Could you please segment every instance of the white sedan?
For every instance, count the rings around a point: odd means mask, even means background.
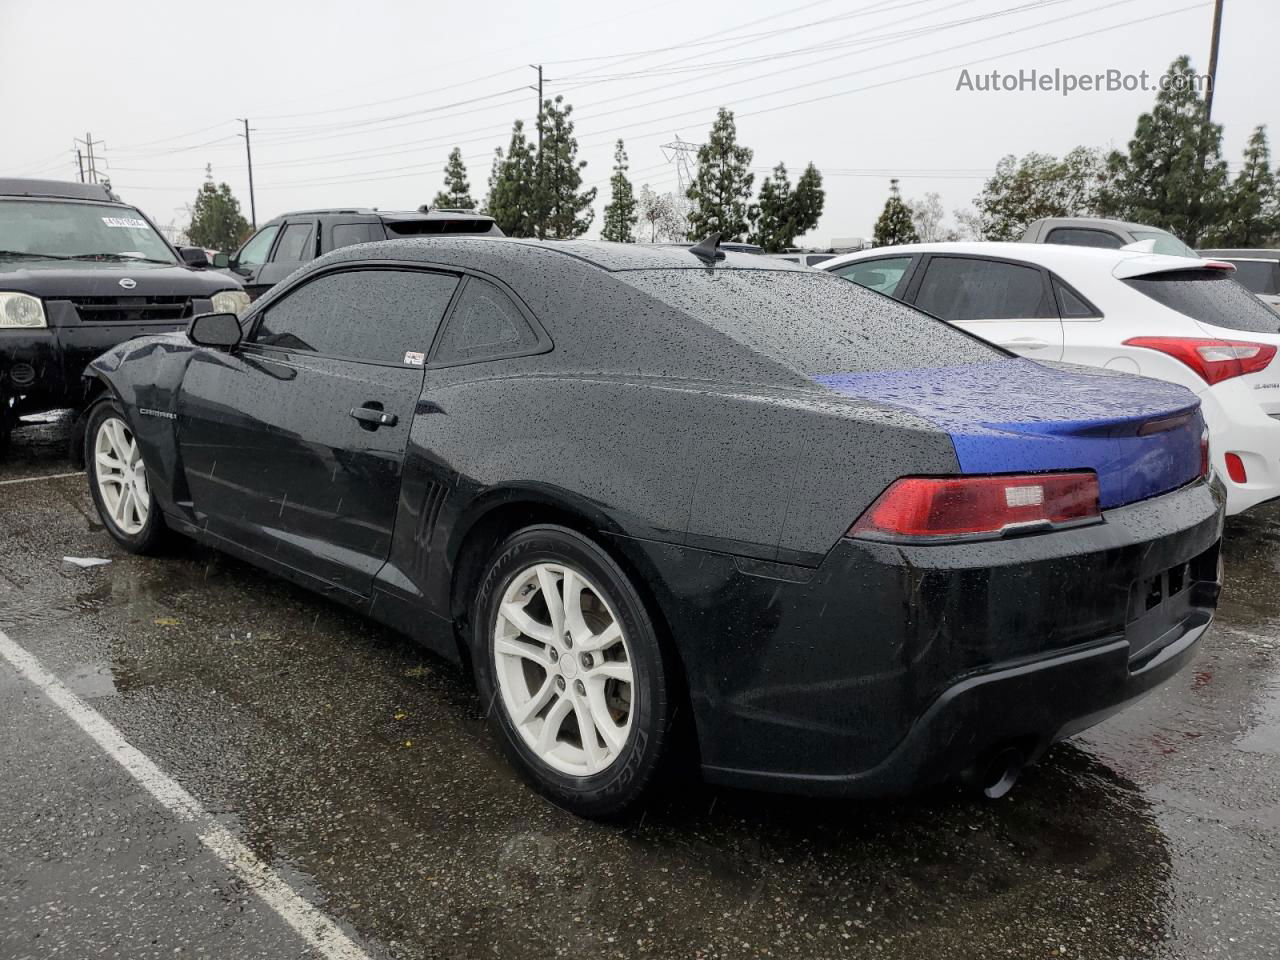
[[[1229,515],[1280,496],[1280,363],[1272,363],[1280,346],[1280,318],[1235,281],[1230,263],[1151,254],[1140,249],[1108,249],[1015,243],[964,242],[919,244],[878,248],[834,258],[818,267],[914,306],[1023,356],[1038,360],[1067,362],[1139,374],[1185,385],[1200,397],[1210,433],[1214,464],[1227,487]]]

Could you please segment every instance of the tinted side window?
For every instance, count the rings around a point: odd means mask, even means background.
[[[242,248],[238,256],[238,266],[258,266],[265,263],[272,243],[279,230],[279,225],[271,225],[265,227],[252,237]]]
[[[1238,331],[1264,333],[1280,333],[1280,316],[1238,283],[1229,272],[1221,270],[1185,270],[1126,279],[1125,283],[1161,304],[1205,324]]]
[[[538,338],[516,306],[502,290],[492,283],[471,276],[459,299],[432,358],[433,363],[466,362],[504,357],[532,350],[538,345]]]
[[[332,250],[351,245],[385,239],[385,235],[380,224],[368,223],[354,223],[352,224],[336,224],[331,227]]]
[[[362,269],[328,274],[295,289],[267,309],[253,337],[257,344],[355,359],[404,363],[408,352],[425,356],[459,280],[453,275],[412,271]]]
[[[872,290],[891,296],[911,263],[911,257],[901,257],[857,262],[833,271],[836,275]]]
[[[1059,305],[1062,319],[1087,319],[1102,318],[1102,313],[1083,299],[1064,283],[1055,277],[1053,282]]]
[[[1057,228],[1050,232],[1045,242],[1052,244],[1118,249],[1125,245],[1125,241],[1121,238],[1108,232],[1093,229],[1075,228]]]
[[[273,258],[274,262],[288,262],[309,261],[314,257],[313,225],[309,223],[293,223],[286,226]]]
[[[948,321],[1051,318],[1057,319],[1057,310],[1048,296],[1040,271],[1032,267],[985,260],[935,256],[930,261],[915,300],[917,307]]]

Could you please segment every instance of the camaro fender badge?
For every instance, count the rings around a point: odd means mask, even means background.
[[[421,352],[411,351],[406,351],[403,360],[403,364],[413,366],[424,366],[425,360],[425,354]]]
[[[137,286],[136,281],[131,278],[126,277],[119,280],[119,286],[125,289],[133,289]]]
[[[156,409],[139,407],[138,411],[141,415],[157,417],[176,421],[177,417],[175,413],[157,410]]]

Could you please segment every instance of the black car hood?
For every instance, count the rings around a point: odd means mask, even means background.
[[[46,299],[95,296],[209,296],[218,291],[241,288],[239,281],[220,273],[174,264],[49,260],[48,261],[0,259],[0,290],[25,293]],[[133,280],[133,287],[121,286],[121,280]]]

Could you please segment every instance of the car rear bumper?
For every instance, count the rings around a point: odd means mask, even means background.
[[[1177,672],[1192,656],[1214,613],[1220,588],[1218,549],[1222,525],[1221,489],[1201,481],[1173,493],[1107,512],[1103,524],[1054,533],[963,545],[909,546],[842,540],[815,571],[651,545],[639,562],[660,564],[661,603],[687,673],[705,776],[712,781],[758,788],[851,795],[895,795],[951,778],[1009,744],[1032,760],[1056,740],[1074,734],[1132,702]]]
[[[1255,390],[1253,384],[1242,379],[1221,384],[1201,394],[1202,407],[1210,432],[1213,463],[1227,491],[1226,512],[1230,517],[1280,497],[1280,390]],[[1236,482],[1229,474],[1226,459],[1228,452],[1237,455],[1246,473],[1245,483]]]

